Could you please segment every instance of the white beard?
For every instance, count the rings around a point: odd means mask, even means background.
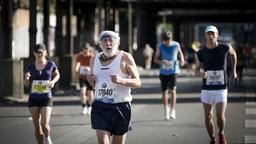
[[[109,58],[110,57],[114,56],[117,51],[117,48],[114,48],[110,51],[105,50],[107,49],[103,49],[103,52],[105,56]]]

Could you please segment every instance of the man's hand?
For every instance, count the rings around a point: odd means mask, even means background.
[[[93,88],[95,85],[95,81],[94,76],[92,72],[89,72],[86,76],[89,83]]]
[[[122,78],[118,77],[120,76],[114,75],[110,75],[112,82],[117,84],[121,84],[122,82]]]
[[[205,78],[207,77],[207,72],[197,71],[195,71],[195,76],[199,76]]]
[[[232,79],[236,79],[237,78],[237,74],[238,73],[235,72],[231,73],[231,77]]]
[[[50,87],[48,88],[53,88],[55,84],[55,82],[51,81],[50,81],[48,85]]]
[[[25,87],[28,87],[29,86],[29,82],[31,75],[28,71],[25,75],[25,78],[24,83]]]
[[[170,62],[167,60],[163,60],[162,59],[161,64],[168,66],[170,65]]]

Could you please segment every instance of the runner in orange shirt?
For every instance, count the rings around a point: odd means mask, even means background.
[[[75,69],[76,73],[79,78],[80,93],[80,97],[82,108],[82,114],[86,115],[86,114],[90,115],[91,111],[91,106],[93,98],[93,89],[89,84],[87,80],[86,75],[91,71],[90,66],[90,61],[92,57],[94,57],[92,50],[92,48],[89,43],[85,43],[82,47],[80,52],[77,57],[76,67]]]

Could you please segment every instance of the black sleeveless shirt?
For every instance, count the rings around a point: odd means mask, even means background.
[[[201,49],[196,53],[198,57],[200,62],[203,64],[203,68],[206,73],[207,71],[207,78],[203,78],[202,89],[205,90],[216,90],[227,89],[227,64],[228,56],[229,46],[223,44],[219,44],[218,46],[212,49],[205,47]]]

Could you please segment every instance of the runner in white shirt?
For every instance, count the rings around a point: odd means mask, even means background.
[[[97,54],[93,60],[91,65],[92,73],[88,74],[87,80],[94,87],[95,93],[95,100],[92,105],[91,119],[92,127],[96,132],[98,139],[98,144],[109,144],[111,140],[110,141],[110,136],[113,135],[112,142],[114,144],[124,144],[126,140],[126,134],[131,127],[130,123],[131,117],[131,105],[132,97],[130,93],[131,88],[136,88],[141,86],[139,75],[135,62],[131,54],[125,52],[118,49],[120,42],[120,38],[118,33],[111,31],[104,31],[99,35],[100,47],[102,48],[102,52]]]

